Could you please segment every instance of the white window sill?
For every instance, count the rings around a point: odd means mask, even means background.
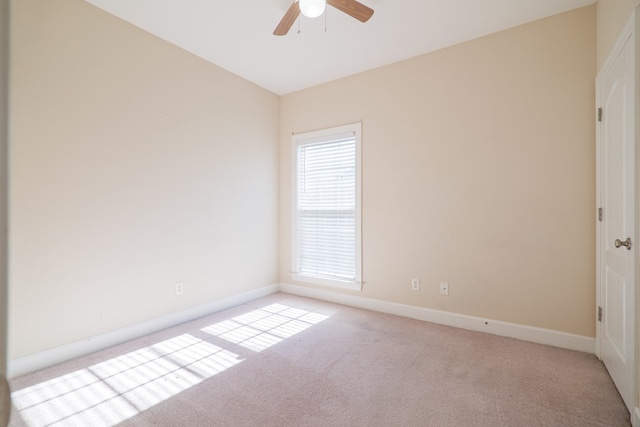
[[[334,287],[349,290],[361,292],[363,283],[361,282],[350,281],[346,281],[331,279],[323,278],[295,273],[290,273],[292,279],[299,282],[320,285]]]

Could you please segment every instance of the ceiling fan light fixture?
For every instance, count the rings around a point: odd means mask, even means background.
[[[311,18],[319,17],[324,13],[326,5],[326,0],[299,0],[300,13],[306,17]]]

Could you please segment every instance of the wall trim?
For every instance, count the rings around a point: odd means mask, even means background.
[[[636,407],[634,413],[631,417],[632,419],[632,426],[635,427],[640,427],[640,407]]]
[[[266,286],[247,292],[214,301],[144,322],[11,360],[8,363],[8,378],[13,378],[91,353],[220,311],[278,292],[286,293],[414,319],[547,345],[595,354],[595,338],[582,336],[553,330],[470,316],[356,296],[285,283]],[[634,427],[640,427],[640,408],[636,408],[634,416]]]
[[[69,360],[89,354],[134,339],[220,311],[264,297],[279,291],[279,284],[272,284],[250,291],[217,300],[154,319],[53,348],[14,359],[8,361],[8,378],[10,379]]]
[[[595,354],[595,338],[578,335],[547,329],[482,318],[441,311],[425,308],[366,298],[359,296],[343,294],[296,285],[280,283],[280,291],[286,293],[381,312],[449,326],[492,334],[551,346]]]

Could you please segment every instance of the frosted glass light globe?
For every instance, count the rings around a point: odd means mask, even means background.
[[[312,18],[319,17],[324,13],[326,5],[326,0],[299,0],[299,5],[300,11],[305,17]]]

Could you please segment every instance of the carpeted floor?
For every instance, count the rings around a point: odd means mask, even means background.
[[[628,412],[605,369],[593,355],[417,321],[278,293],[186,324],[13,380],[12,384],[14,409],[10,426],[235,426],[560,426],[630,426]]]

